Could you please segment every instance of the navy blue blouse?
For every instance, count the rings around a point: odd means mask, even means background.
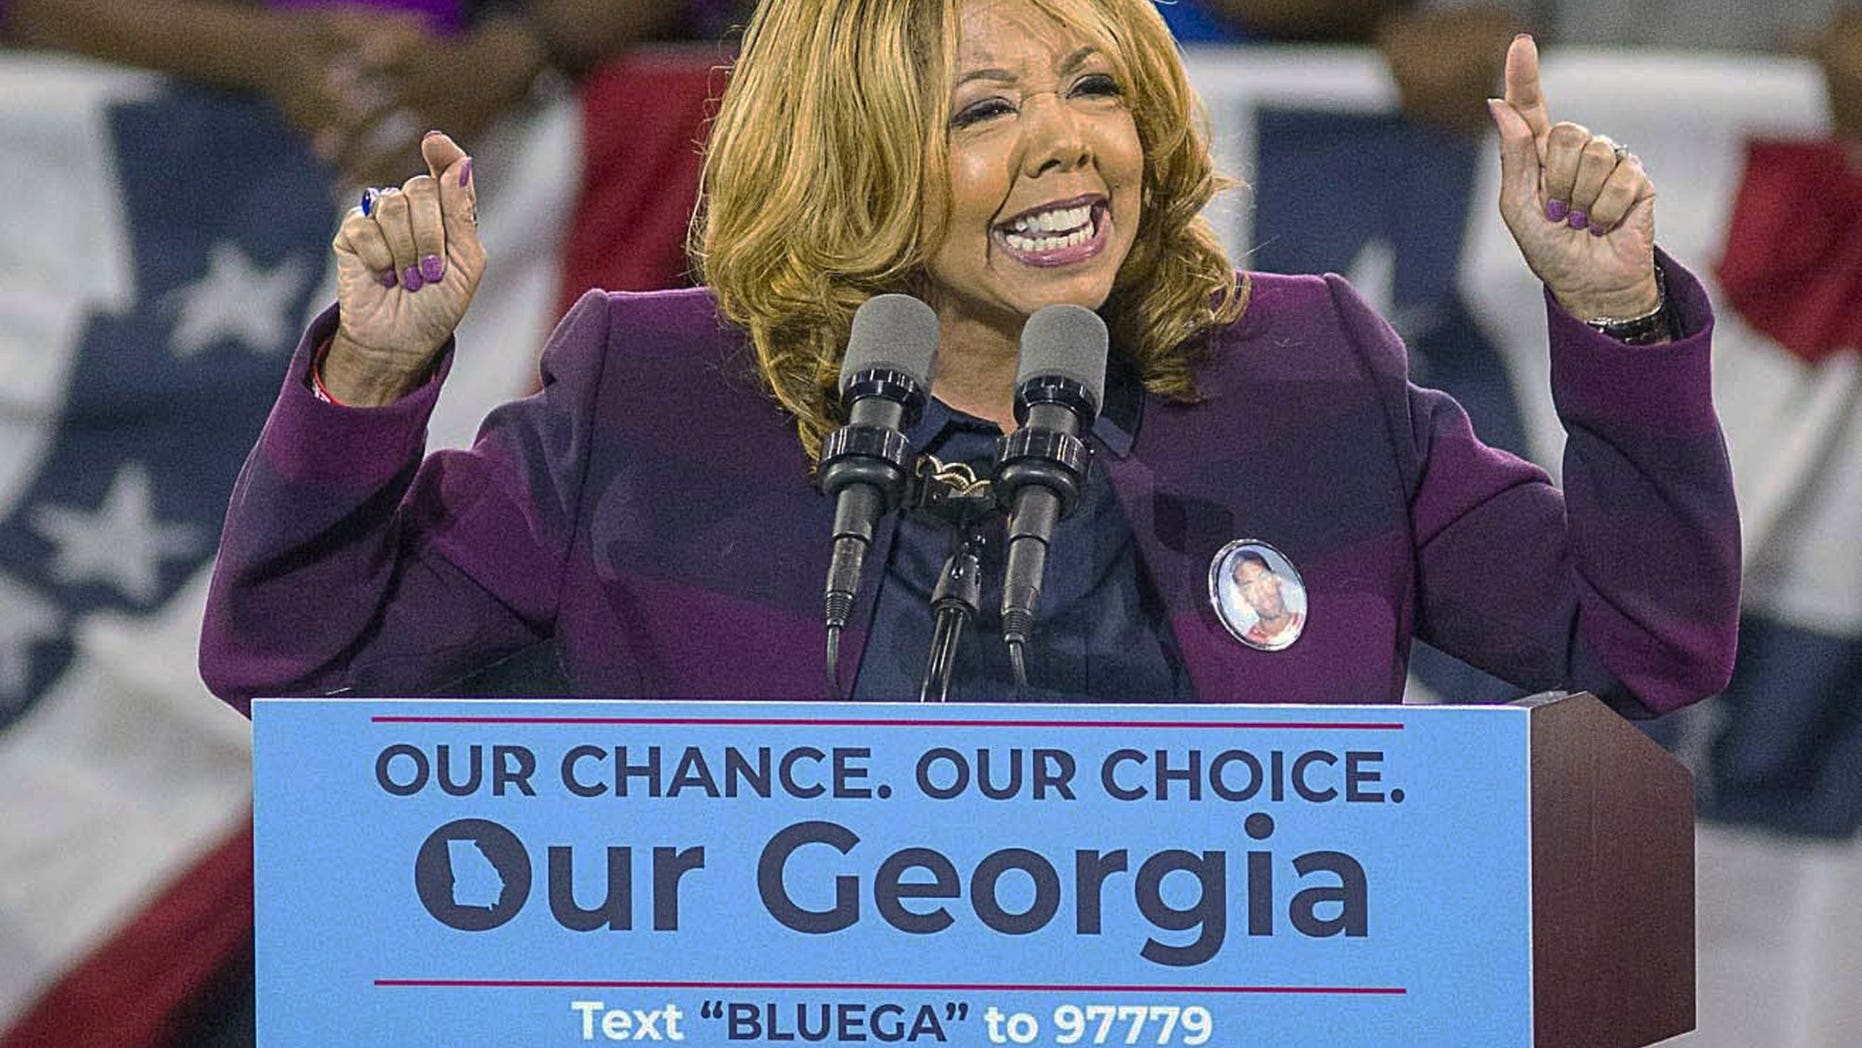
[[[1098,458],[1129,454],[1142,416],[1142,387],[1116,360],[1108,372],[1106,405],[1086,441],[1095,453],[1076,509],[1059,523],[1051,543],[1035,624],[1024,655],[1030,687],[1025,698],[1036,701],[1189,701],[1194,696],[1160,602],[1140,562],[1132,529]],[[932,593],[958,536],[956,526],[929,510],[905,511],[879,580],[873,624],[851,691],[855,699],[917,700],[933,637]],[[999,515],[984,524],[981,609],[958,646],[948,698],[952,700],[1002,700],[1014,695],[1013,676],[1001,632],[1001,585],[1004,566],[1003,521]],[[946,464],[964,462],[981,478],[992,475],[999,426],[931,400],[919,422],[907,431],[914,446]]]

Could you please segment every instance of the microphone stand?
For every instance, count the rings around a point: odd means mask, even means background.
[[[980,552],[985,541],[979,529],[972,526],[956,543],[942,570],[932,596],[931,607],[935,618],[933,639],[919,698],[921,702],[946,702],[957,649],[966,629],[979,613],[981,596],[981,575]]]
[[[931,455],[923,453],[916,464],[917,508],[944,520],[957,530],[953,546],[934,588],[930,605],[934,616],[934,632],[919,695],[920,702],[946,702],[957,651],[964,633],[979,613],[981,596],[981,554],[986,542],[984,525],[999,512],[989,479],[979,477],[963,462],[944,464]]]

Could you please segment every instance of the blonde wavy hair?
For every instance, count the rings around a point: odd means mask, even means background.
[[[920,223],[927,207],[947,207],[947,136],[959,30],[958,0],[762,0],[749,24],[711,133],[689,248],[697,274],[713,289],[723,316],[749,333],[762,379],[795,423],[811,461],[835,425],[838,370],[855,309],[874,294],[918,288],[946,223]],[[1201,210],[1231,182],[1216,173],[1209,153],[1207,124],[1168,30],[1150,0],[1030,0],[1042,12],[1080,31],[1107,56],[1133,115],[1145,158],[1139,230],[1102,309],[1115,345],[1135,364],[1147,391],[1188,403],[1199,398],[1194,373],[1210,331],[1239,319],[1249,297]]]

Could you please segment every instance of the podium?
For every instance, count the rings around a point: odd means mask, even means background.
[[[1695,1028],[1694,799],[1691,776],[1674,758],[1588,695],[1523,700],[1529,723],[1532,844],[1531,887],[1535,1045],[1639,1046],[1653,1044]]]
[[[1593,697],[1579,694],[1497,706],[1114,706],[334,699],[257,701],[254,711],[259,1042],[263,1045],[584,1044],[650,1040],[691,1044],[1128,1044],[1612,1048],[1654,1044],[1694,1026],[1692,793],[1686,771]]]

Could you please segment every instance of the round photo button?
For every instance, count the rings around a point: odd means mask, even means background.
[[[1283,651],[1300,637],[1307,619],[1308,605],[1305,584],[1289,559],[1272,545],[1255,539],[1241,539],[1226,544],[1212,559],[1209,575],[1209,602],[1230,634],[1248,647],[1267,652]]]

